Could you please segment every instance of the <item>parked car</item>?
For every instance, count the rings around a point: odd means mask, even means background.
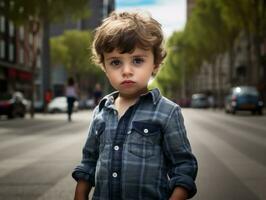
[[[241,110],[250,111],[254,114],[257,113],[261,115],[262,113],[263,115],[262,109],[263,111],[263,102],[260,97],[259,93],[255,87],[249,86],[240,86],[236,87],[233,87],[228,94],[225,99],[225,112],[235,114],[236,112]]]
[[[67,98],[63,96],[64,97],[57,97],[52,100],[48,105],[48,112],[53,113],[67,112]],[[78,109],[78,103],[76,100],[74,103],[73,111],[76,112]]]
[[[194,108],[208,108],[209,106],[208,99],[207,95],[202,93],[197,93],[199,94],[193,94],[191,100],[191,107]]]
[[[11,95],[12,94],[0,94],[0,115],[5,115],[9,118],[13,118],[18,116],[24,118],[27,111],[29,101],[25,99],[22,93],[20,92],[15,92]]]
[[[81,109],[93,109],[95,106],[94,99],[88,98],[90,99],[80,99],[79,102],[78,108]]]
[[[35,112],[44,112],[44,104],[43,100],[38,100],[34,102],[34,108]]]

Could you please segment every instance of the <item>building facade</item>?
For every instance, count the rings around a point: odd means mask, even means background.
[[[39,44],[32,44],[35,43],[33,35],[30,31],[28,23],[24,25],[16,28],[12,21],[10,20],[3,14],[5,12],[0,12],[0,93],[12,93],[15,91],[20,91],[24,93],[25,97],[29,99],[31,95],[31,85],[35,75],[32,70],[33,63],[32,62],[32,58],[35,54],[34,53],[33,45],[37,45],[36,49],[39,49]],[[35,72],[38,73],[40,68],[40,57],[41,56],[37,55],[36,60],[36,68]],[[9,5],[5,5],[3,0],[0,5],[0,11],[6,8]],[[40,36],[36,36],[39,38]]]

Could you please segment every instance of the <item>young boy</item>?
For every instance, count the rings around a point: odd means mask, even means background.
[[[104,71],[111,84],[117,91],[103,98],[94,111],[93,118],[90,126],[87,140],[83,150],[82,164],[76,167],[72,175],[77,182],[75,200],[87,199],[91,188],[95,187],[93,198],[95,200],[180,200],[191,198],[196,192],[195,179],[197,172],[197,162],[191,151],[179,106],[173,103],[161,95],[158,89],[148,91],[147,86],[150,78],[156,74],[165,55],[162,45],[163,41],[163,36],[160,24],[149,16],[138,13],[113,13],[97,28],[93,44],[94,55]]]

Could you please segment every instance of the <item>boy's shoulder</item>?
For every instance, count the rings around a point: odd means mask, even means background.
[[[114,99],[115,99],[119,92],[117,91],[113,91],[115,92],[112,92],[104,96],[100,101],[98,105],[98,111],[101,111],[102,107],[103,108],[107,101],[110,101],[108,102],[113,103]]]
[[[161,96],[159,103],[158,101],[159,110],[160,110],[165,113],[167,112],[170,113],[174,111],[172,110],[179,110],[181,109],[180,106],[171,100],[164,96]]]

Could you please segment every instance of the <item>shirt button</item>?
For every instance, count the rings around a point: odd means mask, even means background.
[[[116,178],[118,174],[115,172],[111,175],[115,178]]]
[[[119,150],[119,146],[117,144],[115,147],[114,145],[114,150],[117,150],[115,151]]]
[[[131,131],[128,131],[127,134],[131,134]]]
[[[98,133],[97,129],[95,133],[97,136]]]
[[[142,130],[145,132],[143,133],[148,133],[150,131],[147,129]]]

